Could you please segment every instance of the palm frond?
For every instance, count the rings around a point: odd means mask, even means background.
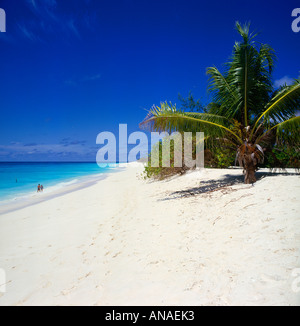
[[[282,88],[282,90],[278,92],[266,106],[264,112],[259,116],[254,125],[253,129],[253,133],[258,123],[263,119],[265,125],[267,124],[271,125],[272,124],[280,123],[286,120],[291,118],[300,107],[300,79],[296,79],[293,85]]]
[[[278,144],[286,144],[286,145],[290,144],[296,147],[300,145],[300,116],[296,116],[285,121],[279,123],[273,126],[264,132],[261,136],[256,139],[255,143],[257,144],[262,141],[264,137],[268,136],[274,129],[276,133],[276,140]]]
[[[233,104],[231,103],[236,103],[238,99],[238,95],[235,88],[231,85],[224,75],[215,67],[210,67],[206,69],[206,73],[209,77],[208,91],[212,94],[214,103],[220,103],[223,107],[228,109]],[[230,112],[226,114],[230,117]],[[226,113],[226,111],[221,113],[223,114]]]
[[[249,44],[257,35],[257,34],[250,33],[250,22],[246,23],[243,25],[241,25],[241,23],[237,21],[236,20],[235,27],[238,32],[243,38],[245,44]]]
[[[213,111],[209,112],[240,120],[239,121],[246,127],[261,113],[261,109],[264,107],[265,103],[269,102],[272,91],[272,84],[271,73],[274,65],[275,57],[274,51],[269,45],[261,44],[259,48],[254,41],[255,34],[250,34],[249,29],[250,23],[243,26],[237,22],[235,27],[243,38],[243,42],[235,42],[234,49],[230,61],[225,64],[226,70],[222,73],[215,67],[211,67],[206,70],[209,77],[209,84],[208,91],[212,94],[213,102],[219,105],[214,107]]]
[[[297,116],[285,121],[278,124],[277,127],[275,125],[276,131],[276,137],[277,143],[281,144],[292,145],[299,148],[300,142],[300,116]]]
[[[167,131],[170,133],[173,131],[202,131],[206,136],[223,137],[229,134],[236,139],[239,143],[243,143],[238,135],[228,128],[228,122],[225,124],[224,118],[216,115],[203,113],[186,112],[178,110],[175,105],[165,103],[161,103],[161,106],[153,106],[146,118],[140,124],[140,128],[147,129],[151,131]]]
[[[217,124],[220,124],[226,127],[230,127],[231,123],[232,123],[231,119],[228,118],[224,116],[211,113],[190,112],[189,112],[185,112],[185,115],[189,117],[193,117],[197,119],[213,122]]]
[[[276,61],[276,57],[274,49],[269,46],[270,45],[265,44],[261,44],[259,52],[259,57],[260,55],[262,67],[268,70],[270,77],[274,67],[274,62]]]

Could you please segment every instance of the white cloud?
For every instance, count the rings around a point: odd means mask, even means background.
[[[93,82],[99,80],[101,78],[101,74],[99,73],[97,74],[91,75],[87,75],[84,77],[80,79],[79,78],[75,79],[69,79],[64,81],[64,84],[67,86],[77,86],[81,83],[89,82]]]
[[[50,152],[55,153],[71,153],[84,154],[90,150],[89,148],[85,146],[80,142],[78,143],[74,142],[74,143],[75,144],[71,143],[67,146],[64,146],[64,144],[25,144],[17,143],[9,145],[0,145],[0,152],[9,152],[26,154],[41,153],[39,154],[45,153],[45,154]]]
[[[289,85],[293,84],[294,80],[294,79],[287,76],[285,76],[280,79],[275,80],[274,85],[275,88],[279,88],[281,86],[286,85],[284,84]]]
[[[75,81],[71,79],[67,79],[69,80],[65,80],[64,83],[66,86],[72,86],[73,87],[78,85],[79,84]]]
[[[95,74],[97,75],[92,75],[84,77],[83,80],[84,81],[92,81],[97,80],[101,78],[101,74]]]
[[[31,10],[35,17],[23,21],[22,25],[19,25],[19,29],[21,30],[23,36],[32,41],[39,41],[46,35],[56,35],[59,33],[76,36],[79,39],[81,39],[80,31],[79,27],[83,26],[86,22],[86,18],[81,18],[76,21],[74,17],[75,13],[69,10],[66,12],[62,13],[62,11],[58,9],[56,0],[26,0],[27,5]],[[40,37],[35,36],[40,34]]]
[[[75,24],[75,23],[74,19],[70,19],[66,24],[66,25],[72,33],[78,37],[80,40],[80,35],[78,30]]]

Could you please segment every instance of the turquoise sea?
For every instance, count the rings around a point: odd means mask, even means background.
[[[94,177],[102,175],[115,169],[113,167],[101,168],[95,163],[84,163],[48,162],[20,162],[6,163],[0,162],[0,202],[4,203],[8,200],[15,199],[37,191],[37,185],[42,184],[45,192],[51,188],[52,189],[57,188],[79,182],[84,177]]]

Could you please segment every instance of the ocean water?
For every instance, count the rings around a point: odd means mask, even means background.
[[[6,203],[7,201],[23,197],[37,191],[37,185],[42,184],[46,193],[50,188],[54,189],[79,182],[84,177],[94,177],[102,175],[109,172],[115,168],[113,167],[101,168],[95,163],[83,163],[47,162],[38,162],[34,163],[30,162],[22,163],[24,162],[4,163],[0,162],[0,204]]]

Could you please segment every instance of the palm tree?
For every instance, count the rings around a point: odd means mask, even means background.
[[[229,147],[236,151],[236,160],[243,169],[245,176],[245,183],[252,183],[256,181],[255,174],[258,164],[263,162],[265,150],[275,144],[292,145],[300,148],[300,135],[299,131],[300,117],[295,114],[300,108],[300,79],[295,79],[293,85],[285,85],[275,91],[272,85],[272,73],[274,65],[275,55],[273,49],[265,44],[258,44],[254,41],[255,35],[249,32],[250,24],[241,25],[237,21],[236,28],[243,40],[235,43],[232,57],[225,65],[224,74],[215,67],[208,68],[207,73],[209,77],[209,90],[212,96],[212,101],[208,106],[207,113],[195,112],[188,112],[177,109],[175,105],[164,103],[159,106],[153,106],[144,121],[140,123],[141,128],[149,128],[154,131],[203,131],[206,137],[216,144]]]

